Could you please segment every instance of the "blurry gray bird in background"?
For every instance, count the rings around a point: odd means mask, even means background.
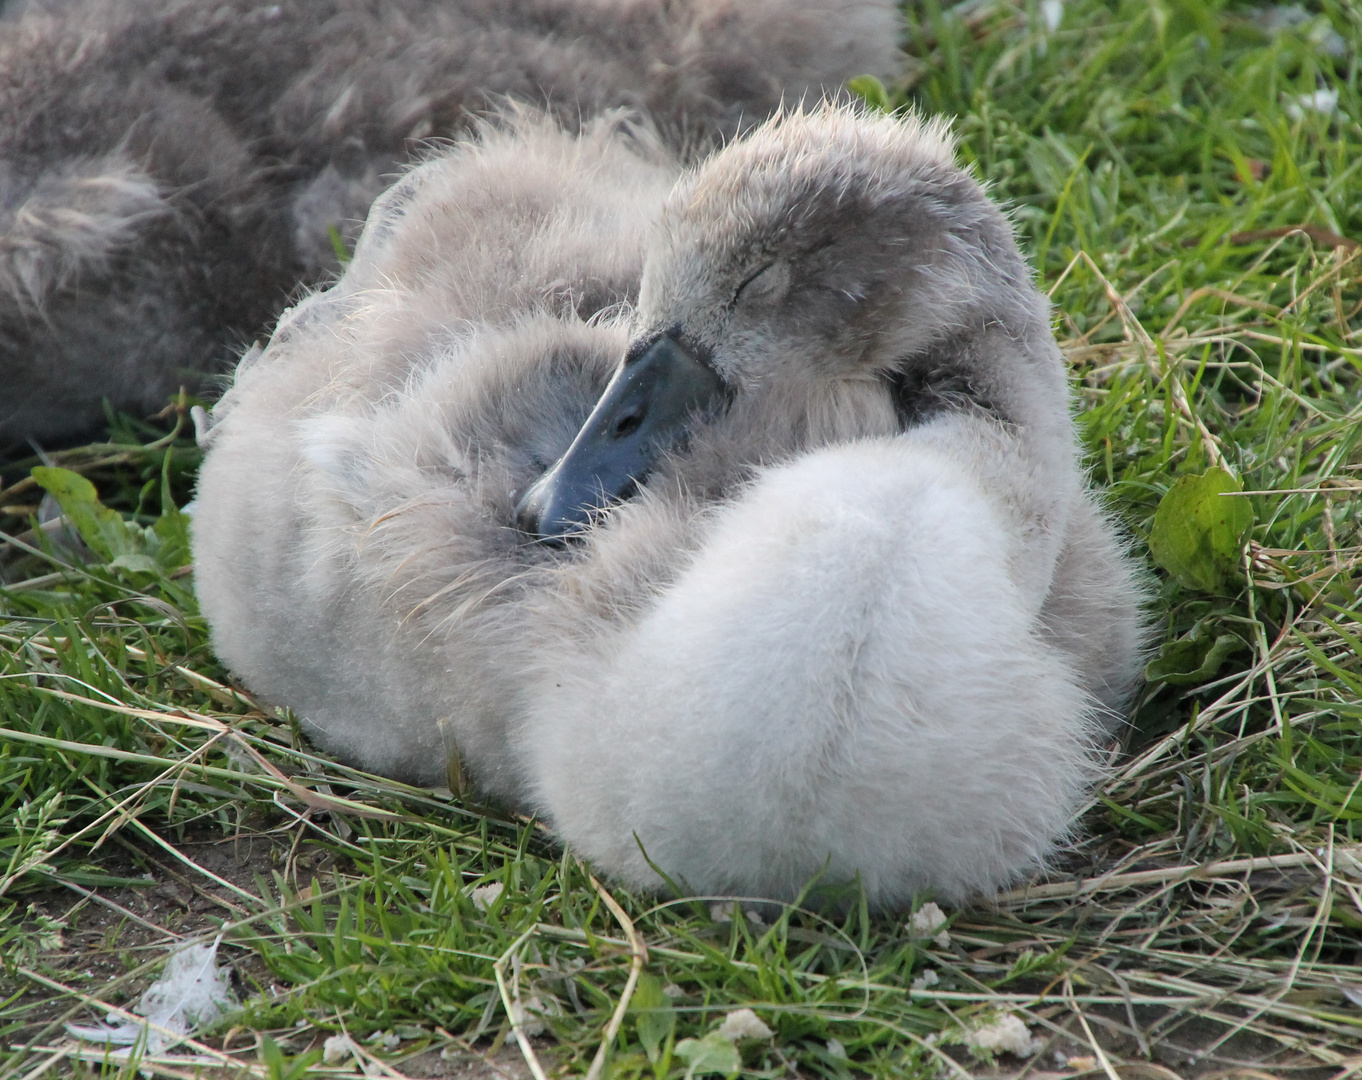
[[[636,108],[683,157],[761,120],[781,102],[839,86],[856,73],[891,74],[897,62],[898,19],[890,0],[332,0],[272,4],[240,0],[16,0],[0,19],[0,452],[29,440],[51,444],[95,433],[106,402],[137,413],[158,410],[180,384],[202,389],[269,325],[299,286],[319,283],[339,268],[338,241],[350,242],[374,198],[429,140],[458,135],[476,117],[515,101],[546,108],[569,127],[612,108]]]

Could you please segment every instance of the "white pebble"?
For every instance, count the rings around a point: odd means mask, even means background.
[[[908,928],[913,938],[925,938],[932,937],[935,945],[943,949],[948,947],[950,940],[948,931],[944,929],[947,919],[946,915],[936,903],[928,902],[912,914]]]
[[[925,969],[918,977],[912,980],[911,987],[914,990],[922,990],[936,985],[940,982],[938,973],[933,969]]]
[[[356,1046],[347,1034],[329,1036],[323,1043],[323,1062],[327,1065],[335,1066],[340,1064],[355,1054]]]
[[[987,1024],[966,1033],[965,1044],[973,1050],[983,1053],[1009,1052],[1019,1057],[1030,1057],[1037,1053],[1041,1045],[1041,1040],[1033,1038],[1028,1027],[1017,1015],[1009,1013],[999,1015]]]
[[[522,1002],[514,1000],[511,1005],[512,1019],[518,1026],[520,1033],[527,1037],[534,1037],[543,1034],[546,1028],[543,1018],[545,1007],[541,998],[533,994]]]
[[[749,1008],[743,1008],[728,1013],[718,1031],[718,1035],[736,1042],[741,1039],[770,1039],[774,1032]]]

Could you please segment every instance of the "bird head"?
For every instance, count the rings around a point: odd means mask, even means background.
[[[584,527],[599,509],[629,496],[664,455],[683,451],[693,435],[739,408],[749,413],[764,401],[779,401],[785,414],[819,401],[824,415],[856,414],[842,425],[844,434],[870,434],[894,422],[896,382],[920,359],[972,326],[1036,314],[1035,294],[1005,218],[974,179],[953,163],[953,146],[942,123],[828,104],[784,113],[684,176],[668,201],[645,262],[633,341],[616,375],[570,449],[521,500],[520,527],[540,537],[560,538]]]

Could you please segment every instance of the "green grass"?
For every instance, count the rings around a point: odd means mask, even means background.
[[[944,13],[932,3],[912,6],[911,74],[889,99],[956,117],[962,155],[1012,208],[1022,242],[1056,303],[1056,331],[1071,362],[1088,464],[1145,558],[1157,507],[1175,480],[1222,464],[1241,479],[1254,525],[1215,582],[1156,568],[1160,678],[1141,691],[1127,745],[1083,820],[1087,837],[1052,878],[951,916],[948,939],[915,938],[902,917],[871,917],[853,901],[837,921],[792,908],[762,924],[728,908],[631,896],[597,883],[536,824],[364,775],[314,755],[291,722],[228,687],[195,608],[176,506],[187,499],[198,454],[181,434],[121,420],[110,444],[57,454],[54,462],[91,477],[105,502],[137,525],[88,563],[40,541],[9,541],[0,613],[0,1075],[134,1074],[131,1065],[77,1061],[60,1023],[98,1001],[129,1008],[172,943],[212,930],[245,981],[245,1011],[201,1039],[202,1064],[143,1064],[177,1076],[199,1071],[281,1077],[314,1071],[322,1037],[343,1030],[398,1072],[426,1051],[470,1046],[494,1055],[512,1033],[511,1015],[546,1025],[534,1046],[547,1073],[586,1074],[611,1028],[605,1076],[681,1077],[708,1052],[723,1072],[723,1041],[705,1040],[728,1010],[750,1005],[775,1034],[740,1046],[745,1076],[967,1076],[978,1067],[958,1045],[964,1031],[1009,1010],[1051,1042],[1039,1067],[1054,1070],[1056,1049],[1100,1075],[1171,1075],[1122,1071],[1178,1041],[1211,1054],[1281,1051],[1264,1073],[1310,1063],[1341,1079],[1362,1069],[1362,379],[1362,248],[1334,238],[1362,238],[1362,8],[1325,2],[1296,28],[1265,30],[1252,10],[1214,3],[1072,0],[1052,33],[1041,8],[984,1]],[[156,913],[164,933],[136,936],[146,872],[216,898],[193,928]],[[225,884],[191,854],[191,842],[225,836],[276,853]],[[5,527],[17,536],[41,493],[26,480],[28,463],[4,473]],[[120,905],[103,939],[76,934],[87,914]],[[1321,88],[1338,96],[1328,114],[1299,106]],[[473,887],[503,884],[490,907],[474,903]]]

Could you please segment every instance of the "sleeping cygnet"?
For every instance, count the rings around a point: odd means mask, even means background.
[[[1079,471],[1062,360],[1005,219],[959,167],[939,126],[830,106],[783,115],[682,176],[644,133],[604,124],[577,140],[534,123],[468,143],[414,171],[376,205],[347,275],[294,311],[216,411],[194,525],[198,589],[220,655],[256,692],[295,709],[315,742],[359,766],[422,783],[442,783],[449,744],[481,793],[545,816],[575,850],[630,887],[659,888],[658,870],[693,892],[793,899],[808,882],[861,882],[875,907],[988,892],[1041,867],[1066,837],[1136,673],[1140,623],[1133,571]]]
[[[1045,865],[1100,771],[1095,747],[1112,733],[1138,670],[1141,621],[1136,573],[1080,472],[1063,361],[1006,219],[953,159],[941,126],[827,106],[778,118],[689,173],[672,194],[648,252],[631,342],[622,365],[567,453],[520,499],[518,521],[527,532],[565,546],[549,587],[528,596],[533,647],[523,653],[529,703],[513,734],[539,810],[575,850],[635,887],[657,886],[659,869],[699,893],[793,898],[815,876],[831,886],[859,877],[873,905],[898,906],[922,890],[950,899],[989,892]]]

